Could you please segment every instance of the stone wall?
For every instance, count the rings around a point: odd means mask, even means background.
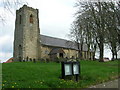
[[[41,59],[50,59],[50,55],[49,54],[52,49],[55,48],[55,47],[50,46],[52,47],[48,46],[46,46],[42,45],[41,48]],[[62,48],[62,49],[65,53],[64,58],[68,57],[66,58],[73,58],[71,57],[77,58],[78,56],[78,51],[75,50]],[[58,55],[57,56],[59,59]],[[57,48],[58,47],[56,47],[56,48]]]
[[[16,15],[15,30],[14,45],[14,59],[15,61],[19,61],[20,57],[22,61],[23,60],[26,60],[27,58],[30,59],[37,59],[37,60],[41,57],[40,54],[40,34],[39,25],[38,10],[36,9],[34,9],[25,5],[23,7],[16,11]],[[30,19],[31,17],[33,21],[31,22],[30,23]]]
[[[50,59],[50,56],[48,55],[52,49],[52,47],[45,46],[41,45],[41,58],[44,59]]]
[[[70,58],[77,58],[78,56],[78,51],[77,50],[69,49],[63,49],[66,55],[65,56],[65,57]]]

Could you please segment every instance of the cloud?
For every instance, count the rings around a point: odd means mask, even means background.
[[[13,41],[13,38],[11,36],[7,35],[0,37],[0,60],[3,60],[0,62],[5,62],[7,60],[14,55],[12,55],[13,53],[13,43],[12,45]]]
[[[117,54],[118,54],[118,58],[120,59],[120,49]]]
[[[110,50],[111,49],[104,49],[104,57],[108,57],[111,61],[112,55],[112,54]]]
[[[13,41],[13,37],[9,36],[10,35],[6,35],[1,37],[0,36],[0,41],[1,39],[0,44],[1,52],[6,53],[12,53],[13,49],[12,46],[13,48],[13,43],[12,45]]]
[[[41,34],[52,36],[54,37],[65,38],[66,34],[70,33],[69,32],[70,27],[73,20],[74,20],[73,15],[75,11],[74,7],[73,9],[74,3],[75,0],[61,0],[63,1],[59,0],[35,0],[34,2],[30,1],[32,2],[29,2],[29,6],[31,6],[35,8],[38,8],[39,9],[39,13],[40,25]]]
[[[6,53],[0,52],[0,60],[1,62],[5,62],[14,55],[11,54],[13,53]]]

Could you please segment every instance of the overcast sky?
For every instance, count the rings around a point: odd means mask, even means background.
[[[40,32],[41,34],[50,36],[55,37],[66,39],[70,39],[67,36],[68,33],[69,35],[70,28],[72,23],[74,19],[74,13],[76,12],[76,8],[74,7],[76,0],[25,0],[28,2],[28,6],[39,9],[39,13],[40,27]],[[13,42],[14,38],[15,20],[15,10],[12,8],[13,13],[12,14],[9,12],[5,10],[4,10],[2,2],[4,0],[0,0],[0,16],[4,16],[2,17],[6,19],[7,20],[3,23],[2,24],[0,20],[0,60],[5,61],[11,57],[13,56]],[[107,50],[107,56],[111,57]],[[18,9],[23,6],[21,4],[20,6],[16,8]]]

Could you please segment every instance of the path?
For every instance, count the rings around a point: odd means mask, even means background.
[[[93,86],[89,87],[90,88],[118,88],[119,86],[119,90],[120,90],[120,78],[112,81],[106,82],[104,82],[104,83]]]

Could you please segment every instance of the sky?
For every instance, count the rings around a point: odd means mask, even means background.
[[[55,37],[66,39],[69,39],[68,35],[70,31],[71,25],[74,19],[74,15],[77,9],[74,6],[76,2],[76,0],[26,0],[26,1],[28,4],[28,6],[39,9],[39,15],[40,29],[40,33],[44,35]],[[14,38],[15,20],[15,14],[16,8],[18,9],[23,6],[21,5],[15,8],[11,8],[12,13],[8,11],[3,8],[3,4],[2,1],[4,0],[0,0],[0,17],[1,15],[4,19],[5,17],[5,22],[1,22],[0,20],[0,60],[5,61],[12,57],[13,57],[13,44]],[[109,50],[106,50],[105,53],[106,53],[105,56],[111,58],[111,54]],[[12,1],[14,0],[9,0]]]

